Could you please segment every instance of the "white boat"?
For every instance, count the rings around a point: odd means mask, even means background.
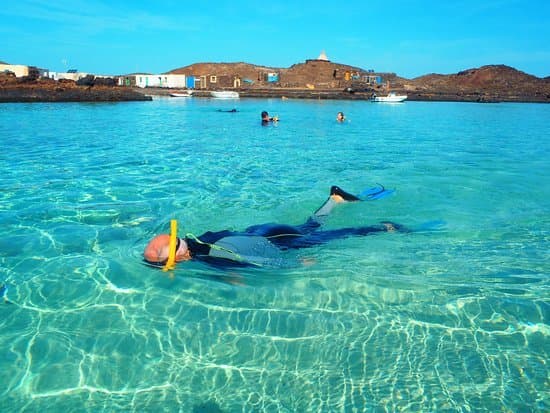
[[[191,97],[193,93],[193,91],[186,91],[182,92],[174,92],[170,93],[170,96],[173,97]]]
[[[238,99],[239,97],[239,93],[235,91],[210,91],[211,95],[213,98],[224,99]]]
[[[390,92],[387,96],[378,96],[374,95],[371,99],[371,101],[376,102],[389,102],[393,103],[406,101],[405,100],[409,97],[406,95],[398,95],[394,92]]]

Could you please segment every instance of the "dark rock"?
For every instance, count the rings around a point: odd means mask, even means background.
[[[95,79],[95,83],[93,83],[97,86],[104,86],[115,87],[117,84],[116,80],[114,78],[108,77],[109,78],[96,77]]]
[[[95,76],[90,74],[89,74],[84,77],[76,81],[76,85],[81,86],[94,86],[95,82]]]
[[[127,101],[147,101],[152,100],[152,98],[128,88],[120,87],[112,87],[96,86],[92,87],[78,86],[72,82],[72,85],[67,83],[63,84],[45,85],[36,84],[30,85],[17,85],[14,87],[0,87],[0,102],[104,102]]]

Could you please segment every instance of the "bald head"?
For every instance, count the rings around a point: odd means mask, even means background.
[[[167,234],[161,234],[154,237],[147,245],[143,254],[145,260],[151,263],[157,264],[166,262],[169,256],[170,236]],[[177,262],[190,259],[190,257],[187,245],[184,239],[178,238],[177,241],[176,253],[175,257]]]

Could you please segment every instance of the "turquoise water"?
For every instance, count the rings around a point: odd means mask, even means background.
[[[548,411],[550,407],[549,351],[550,347],[549,240],[550,218],[550,106],[529,104],[407,103],[394,105],[333,101],[255,100],[225,101],[194,98],[106,104],[0,104],[0,283],[7,285],[7,303],[0,303],[0,411],[333,412],[389,411],[486,412]],[[224,271],[198,263],[180,263],[172,273],[144,267],[140,257],[148,238],[168,230],[171,217],[179,220],[180,233],[243,228],[260,222],[302,223],[326,198],[333,183],[355,193],[378,182],[397,190],[393,196],[381,200],[338,206],[325,225],[329,228],[373,224],[386,219],[408,226],[410,233],[389,233],[334,241],[319,247],[287,253],[289,261],[306,261],[311,265]],[[282,119],[277,126],[260,127],[260,111],[265,109]],[[350,121],[339,125],[334,118],[341,109]],[[235,107],[238,113],[217,112]]]

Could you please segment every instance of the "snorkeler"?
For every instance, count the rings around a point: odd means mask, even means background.
[[[172,235],[160,234],[153,238],[146,247],[143,254],[145,262],[156,267],[173,268],[174,263],[193,259],[224,266],[232,265],[263,266],[279,256],[280,252],[284,250],[306,248],[326,243],[331,240],[346,238],[352,236],[362,236],[379,232],[389,232],[403,230],[402,226],[389,222],[383,222],[378,225],[372,226],[321,231],[322,220],[328,216],[335,206],[341,203],[365,200],[375,200],[391,194],[394,190],[387,190],[382,186],[364,191],[358,196],[347,193],[337,186],[331,186],[330,195],[323,205],[302,225],[294,226],[282,224],[263,224],[251,226],[241,233],[227,230],[216,232],[207,232],[197,237],[189,233],[183,238],[176,237],[177,227],[172,227]]]
[[[269,123],[270,122],[276,122],[279,120],[277,116],[273,117],[270,117],[267,111],[262,111],[261,114],[261,119],[262,125],[265,125]]]

